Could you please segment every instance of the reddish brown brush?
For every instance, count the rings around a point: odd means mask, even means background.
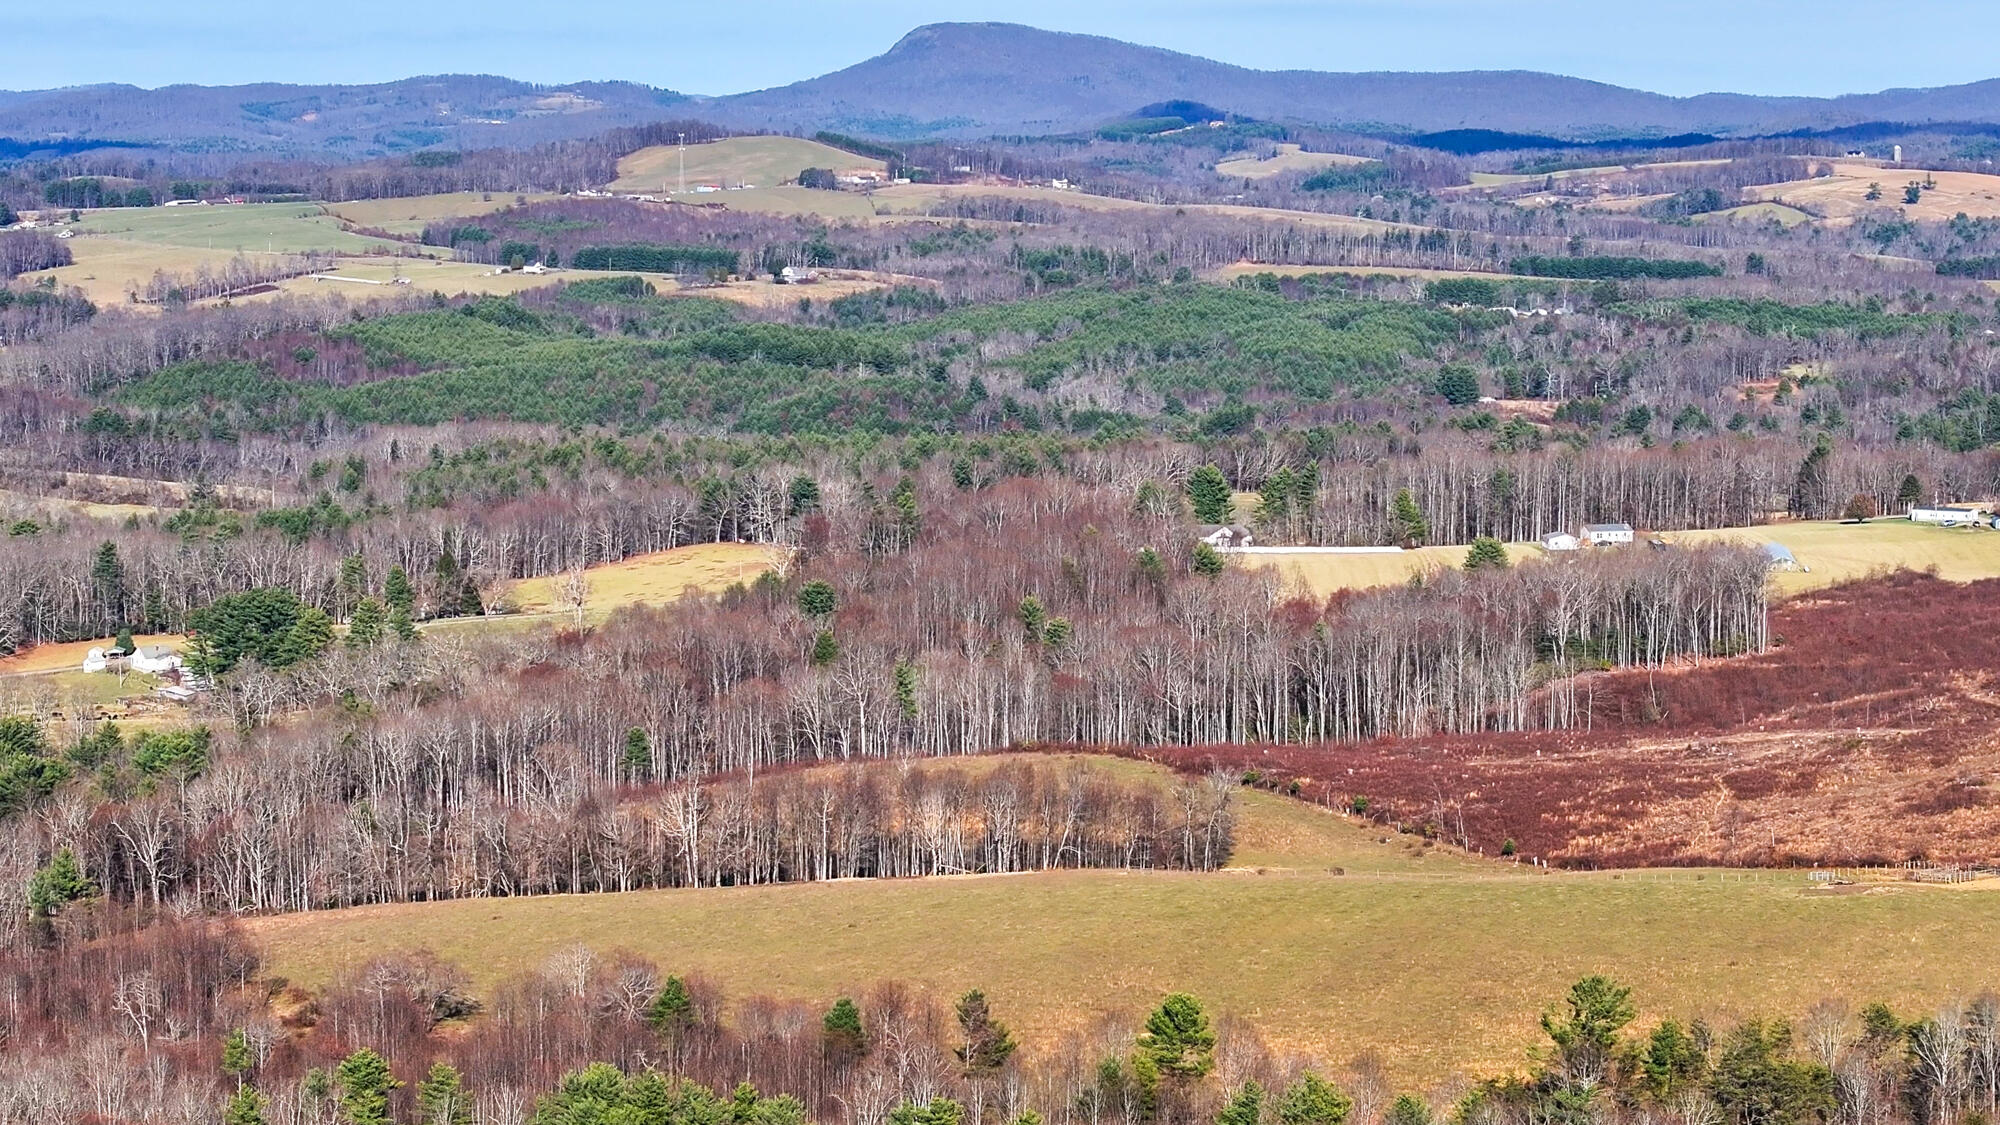
[[[1260,782],[1328,806],[1361,807],[1381,821],[1495,855],[1510,841],[1518,854],[1568,866],[1726,864],[1871,864],[1918,858],[1967,862],[2000,857],[2000,804],[1988,785],[2000,772],[2000,638],[1990,608],[2000,600],[2000,581],[1956,584],[1905,572],[1789,602],[1772,615],[1776,648],[1765,654],[1658,671],[1632,670],[1596,675],[1587,686],[1591,719],[1587,730],[1378,740],[1348,744],[1131,748],[1115,751],[1192,771],[1255,771]]]

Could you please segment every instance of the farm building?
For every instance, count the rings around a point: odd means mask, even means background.
[[[88,650],[82,662],[82,670],[87,673],[111,671],[130,671],[152,674],[158,674],[178,669],[183,665],[180,656],[171,649],[162,645],[144,645],[127,655],[114,647],[93,647]]]
[[[1951,506],[1913,506],[1908,509],[1908,517],[1911,522],[1934,524],[1947,527],[1978,525],[1987,522],[1988,514],[1981,509],[1967,505]]]
[[[1584,524],[1581,536],[1582,541],[1593,547],[1616,545],[1629,545],[1635,541],[1635,533],[1633,527],[1627,523]]]
[[[1544,549],[1551,552],[1566,551],[1575,551],[1581,548],[1581,542],[1577,536],[1566,532],[1555,532],[1543,537],[1540,542]]]
[[[1809,572],[1809,568],[1801,564],[1789,548],[1776,542],[1762,543],[1762,550],[1766,554],[1769,567],[1775,570]]]
[[[1198,540],[1220,550],[1225,550],[1250,546],[1254,541],[1253,533],[1247,528],[1240,525],[1203,525],[1198,528]]]

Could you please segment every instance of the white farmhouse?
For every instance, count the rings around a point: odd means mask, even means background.
[[[1576,551],[1582,546],[1578,536],[1565,532],[1554,532],[1543,537],[1540,542],[1545,550],[1551,552]]]
[[[1247,528],[1240,525],[1201,525],[1198,529],[1198,541],[1220,550],[1226,550],[1251,546],[1254,541],[1253,533]]]
[[[1593,547],[1632,544],[1635,540],[1634,528],[1628,523],[1585,524],[1582,529],[1581,539]]]
[[[1908,518],[1911,522],[1933,524],[1946,527],[1973,526],[1986,522],[1987,513],[1978,508],[1964,505],[1947,506],[1913,506],[1908,509]]]

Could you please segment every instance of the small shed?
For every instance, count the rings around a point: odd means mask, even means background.
[[[1940,505],[1936,506],[1913,506],[1908,509],[1908,517],[1911,522],[1933,524],[1946,527],[1973,526],[1987,522],[1985,518],[1986,514],[1982,509],[1967,505]]]
[[[1240,525],[1201,525],[1196,532],[1199,541],[1219,550],[1226,550],[1251,546],[1254,541],[1254,535],[1249,529]]]
[[[1581,542],[1577,536],[1566,532],[1556,532],[1544,536],[1540,541],[1543,548],[1548,552],[1571,551],[1580,550]]]
[[[1762,549],[1767,557],[1769,567],[1774,570],[1809,572],[1809,568],[1801,564],[1791,550],[1782,544],[1774,542],[1767,542],[1762,545]]]

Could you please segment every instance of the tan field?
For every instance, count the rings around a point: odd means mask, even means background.
[[[1756,223],[1775,221],[1787,228],[1811,221],[1813,216],[1797,208],[1778,203],[1759,202],[1695,216],[1694,220],[1698,222],[1725,220]]]
[[[1125,199],[1034,185],[974,184],[936,185],[912,184],[888,187],[871,193],[878,207],[893,213],[927,214],[953,199],[971,197],[994,197],[1055,204],[1093,211],[1139,211],[1162,215],[1208,215],[1278,221],[1364,232],[1376,232],[1398,229],[1425,229],[1417,226],[1343,215],[1231,204],[1192,204],[1180,206]]]
[[[1450,569],[1463,565],[1468,546],[1432,546],[1391,553],[1348,554],[1303,554],[1289,555],[1251,554],[1231,556],[1242,567],[1275,571],[1286,585],[1298,587],[1321,598],[1337,591],[1378,588],[1402,584],[1415,576],[1437,569]],[[1538,544],[1529,543],[1507,544],[1510,561],[1516,563],[1545,554]]]
[[[664,604],[680,598],[690,587],[705,592],[716,592],[738,582],[749,582],[765,571],[782,566],[788,559],[788,549],[761,544],[713,543],[671,549],[585,570],[588,588],[585,613],[596,618],[620,608],[642,604]],[[517,581],[501,593],[500,597],[522,614],[566,612],[561,593],[568,576],[559,575]]]
[[[1833,176],[1748,188],[1747,193],[1759,199],[1792,204],[1836,221],[1848,221],[1870,212],[1893,213],[1915,220],[1944,221],[1962,212],[1973,218],[2000,218],[2000,174],[1937,171],[1846,161],[1833,163]],[[1905,185],[1928,178],[1935,181],[1935,188],[1921,192],[1920,203],[1904,204]],[[1881,198],[1871,201],[1865,197],[1871,183],[1880,185]]]
[[[1788,547],[1805,570],[1773,572],[1773,589],[1781,595],[1800,593],[1894,569],[1935,570],[1941,578],[1961,582],[2000,577],[2000,532],[1983,529],[1948,529],[1885,517],[1862,525],[1831,521],[1787,522],[1752,527],[1660,533],[1659,538],[1682,543],[1729,541],[1753,544],[1776,542]],[[1399,584],[1420,573],[1462,565],[1467,546],[1430,546],[1391,554],[1295,555],[1250,554],[1231,556],[1238,566],[1275,570],[1284,582],[1295,583],[1319,597],[1341,590],[1377,588]],[[1538,543],[1508,543],[1509,559],[1515,563],[1548,555]]]
[[[1665,871],[1552,874],[1447,852],[1272,793],[1244,791],[1234,867],[1222,873],[1075,871],[393,905],[252,920],[246,925],[267,952],[267,972],[313,988],[381,953],[427,948],[467,970],[482,993],[573,944],[646,954],[669,971],[703,973],[734,998],[768,994],[823,1003],[886,978],[949,996],[981,987],[1033,1052],[1106,1012],[1133,1023],[1164,991],[1189,989],[1217,1011],[1245,1019],[1276,1044],[1339,1064],[1365,1049],[1380,1052],[1398,1083],[1429,1084],[1453,1075],[1522,1069],[1540,1038],[1534,1017],[1579,975],[1604,971],[1633,986],[1643,1025],[1667,1015],[1726,1023],[1751,1013],[1795,1017],[1820,998],[1881,999],[1911,1012],[1989,982],[2000,942],[1987,883],[1950,887],[1887,883],[1864,895],[1814,892],[1802,872]]]
[[[821,168],[843,173],[854,171],[886,172],[885,162],[857,155],[813,141],[783,136],[747,136],[689,145],[684,149],[686,185],[708,184],[719,187],[750,186],[764,190],[792,181],[806,168]],[[645,148],[618,160],[618,177],[607,187],[616,192],[660,194],[676,190],[682,181],[683,150],[673,144]]]
[[[1260,179],[1287,172],[1309,172],[1335,166],[1370,163],[1370,158],[1339,153],[1307,152],[1298,144],[1281,144],[1276,146],[1278,154],[1267,158],[1259,158],[1245,154],[1229,158],[1217,163],[1215,170],[1218,175],[1236,178]]]
[[[1214,280],[1228,283],[1242,277],[1269,273],[1281,277],[1299,277],[1323,274],[1345,274],[1363,276],[1386,276],[1422,280],[1477,278],[1496,280],[1518,279],[1519,275],[1479,271],[1438,269],[1415,267],[1350,265],[1277,265],[1248,262],[1238,262],[1220,267],[1207,275]]]
[[[108,647],[116,642],[115,636],[97,640],[38,645],[0,659],[0,676],[23,675],[56,672],[80,671],[82,662],[88,650],[93,647]],[[139,645],[164,645],[177,650],[185,650],[187,638],[179,634],[148,634],[134,636],[134,642]]]
[[[459,192],[423,196],[362,200],[326,205],[328,212],[346,223],[412,236],[419,234],[429,223],[451,218],[485,215],[523,203],[543,202],[561,197],[551,193],[501,193]]]
[[[1914,523],[1902,518],[1881,518],[1862,525],[1828,521],[1781,523],[1746,528],[1664,533],[1661,538],[1679,542],[1737,541],[1754,543],[1777,542],[1789,548],[1807,572],[1779,572],[1774,575],[1775,588],[1784,593],[1802,592],[1896,568],[1923,570],[1935,568],[1940,578],[1961,582],[2000,577],[2000,533],[1987,529],[1950,529]]]

